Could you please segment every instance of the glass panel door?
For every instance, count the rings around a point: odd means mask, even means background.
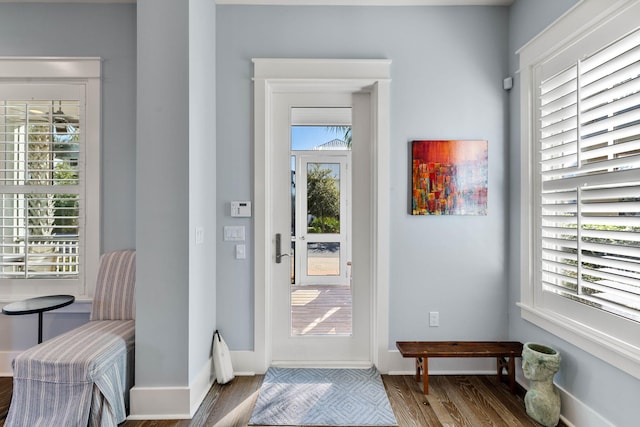
[[[350,280],[350,226],[351,216],[349,208],[350,182],[350,144],[341,139],[335,138],[326,143],[317,143],[313,146],[303,146],[298,136],[302,133],[325,133],[350,131],[349,127],[306,126],[301,130],[292,125],[291,176],[291,209],[292,215],[291,250],[291,335],[352,335],[352,290]]]
[[[301,169],[304,173],[301,182],[301,211],[305,214],[299,219],[307,222],[300,225],[297,240],[300,247],[300,277],[297,285],[327,284],[334,285],[348,285],[348,278],[346,274],[347,252],[346,183],[346,155],[329,157],[310,154],[300,156]]]
[[[369,367],[372,361],[371,332],[372,292],[371,267],[370,198],[369,153],[370,105],[368,95],[339,92],[314,93],[273,93],[273,102],[271,163],[266,176],[272,183],[269,204],[269,224],[273,232],[270,256],[266,261],[272,262],[270,285],[265,290],[269,292],[270,364],[274,366],[348,366]],[[310,173],[317,169],[331,169],[324,181],[339,195],[340,207],[337,214],[314,213],[307,183]],[[355,159],[362,159],[358,174],[352,166],[351,140],[352,113],[358,111],[354,129]],[[352,222],[352,211],[358,213],[358,223]],[[352,230],[359,232],[357,241],[351,237]],[[351,246],[361,248],[358,252],[352,251]],[[353,259],[353,276],[350,263]],[[281,250],[277,251],[277,239]]]

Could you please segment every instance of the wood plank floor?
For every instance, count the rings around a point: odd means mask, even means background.
[[[382,376],[396,418],[400,427],[458,427],[462,426],[477,427],[487,426],[516,427],[540,427],[537,423],[530,419],[526,414],[521,389],[520,396],[511,394],[505,384],[496,384],[494,376],[430,376],[430,393],[427,397],[422,394],[420,386],[412,376]],[[264,376],[237,377],[229,384],[222,386],[215,384],[211,389],[192,420],[166,420],[126,421],[119,427],[232,427],[247,426]],[[0,378],[0,413],[4,413],[9,405],[12,386],[12,378]],[[4,420],[0,420],[0,426],[4,426]],[[567,427],[562,422],[558,425]]]

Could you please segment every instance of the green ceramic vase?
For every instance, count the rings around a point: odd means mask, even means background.
[[[532,343],[525,343],[523,348],[522,357],[522,367],[524,375],[529,381],[529,389],[525,396],[525,405],[527,414],[532,418],[546,427],[554,427],[558,424],[560,415],[560,397],[559,392],[553,381],[554,374],[559,370],[561,357],[559,353],[555,350],[551,348],[540,344]]]

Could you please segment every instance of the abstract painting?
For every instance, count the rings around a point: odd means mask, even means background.
[[[487,215],[488,175],[488,142],[483,140],[418,140],[412,142],[412,195],[411,214],[416,215]]]

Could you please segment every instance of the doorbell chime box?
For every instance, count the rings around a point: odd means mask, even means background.
[[[231,217],[251,217],[251,201],[231,201]]]

